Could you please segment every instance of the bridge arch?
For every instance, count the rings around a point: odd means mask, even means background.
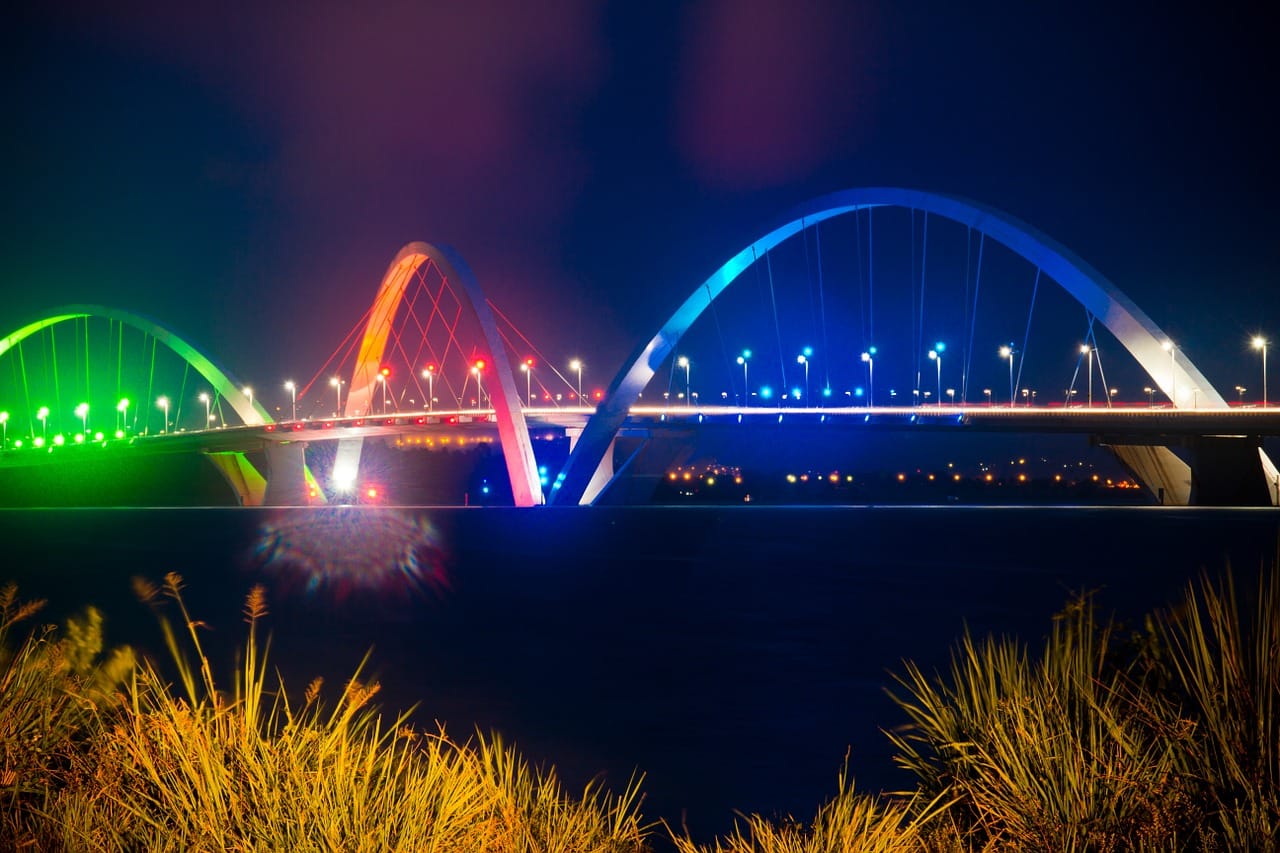
[[[82,304],[65,306],[54,310],[48,316],[23,326],[0,340],[0,357],[29,336],[57,324],[80,318],[96,318],[113,320],[129,326],[161,342],[198,372],[212,387],[216,394],[226,400],[246,425],[261,425],[272,422],[272,418],[260,402],[251,400],[243,391],[241,385],[223,368],[183,339],[157,322],[128,311],[104,306]]]
[[[635,353],[615,377],[604,400],[587,425],[551,489],[550,503],[591,502],[590,491],[600,484],[612,442],[643,389],[692,324],[730,284],[766,252],[813,224],[862,209],[893,207],[920,210],[969,226],[1002,244],[1042,270],[1095,316],[1128,350],[1178,408],[1193,400],[1201,408],[1226,408],[1227,403],[1195,366],[1185,359],[1171,359],[1164,346],[1168,338],[1132,300],[1094,268],[1058,242],[1033,227],[998,209],[956,196],[902,188],[861,188],[841,191],[814,199],[798,207],[785,221],[734,255],[692,292],[655,335]]]
[[[461,255],[448,246],[437,246],[423,242],[412,242],[402,247],[389,266],[382,280],[366,323],[343,412],[347,416],[360,416],[369,412],[394,319],[411,280],[423,264],[432,261],[446,278],[462,284],[467,299],[463,300],[482,329],[498,382],[488,385],[496,415],[500,439],[516,506],[533,506],[542,503],[543,498],[538,470],[509,360],[493,314],[473,273]],[[340,486],[354,482],[358,469],[362,438],[340,440],[333,471],[334,482]]]

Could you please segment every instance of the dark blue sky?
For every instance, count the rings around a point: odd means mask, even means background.
[[[409,239],[452,244],[468,259],[488,293],[550,356],[583,357],[606,374],[721,262],[806,198],[849,187],[898,185],[958,194],[1004,209],[1058,239],[1111,278],[1175,338],[1220,389],[1258,381],[1246,337],[1259,328],[1280,339],[1280,252],[1274,122],[1277,70],[1261,22],[1243,9],[1206,15],[1172,6],[1156,12],[1117,4],[868,4],[735,0],[701,4],[565,2],[353,5],[205,4],[118,3],[106,9],[44,3],[9,22],[2,39],[8,154],[2,161],[7,199],[0,245],[7,329],[60,303],[95,302],[147,313],[204,347],[242,377],[263,385],[316,370],[364,311],[391,256]]]

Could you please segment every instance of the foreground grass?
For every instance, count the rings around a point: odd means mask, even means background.
[[[477,735],[462,741],[378,714],[372,703],[380,688],[355,673],[328,704],[319,679],[291,699],[283,683],[270,682],[259,631],[266,607],[259,587],[246,600],[247,640],[230,690],[217,686],[199,638],[203,626],[185,609],[181,578],[171,573],[159,587],[138,581],[139,596],[155,606],[178,676],[169,684],[152,661],[136,661],[127,649],[103,655],[100,616],[90,609],[60,632],[39,628],[15,645],[14,627],[39,612],[40,602],[20,603],[12,586],[0,592],[0,845],[35,850],[599,851],[613,853],[649,850],[653,827],[642,819],[639,779],[616,794],[595,785],[567,792],[552,769],[533,769],[497,737]],[[1084,850],[1271,850],[1280,844],[1280,571],[1264,573],[1244,608],[1230,577],[1189,584],[1179,606],[1155,612],[1135,631],[1101,618],[1088,595],[1070,602],[1037,651],[1013,639],[962,637],[946,674],[929,674],[907,662],[892,693],[911,724],[888,734],[918,785],[906,794],[872,796],[856,791],[846,771],[840,775],[835,796],[808,820],[743,815],[732,834],[704,844],[668,827],[666,835],[679,853],[824,853],[837,851]]]

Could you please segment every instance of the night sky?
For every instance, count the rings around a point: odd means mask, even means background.
[[[583,357],[601,384],[707,274],[793,207],[816,195],[858,186],[904,186],[957,194],[1006,210],[1064,243],[1118,284],[1184,348],[1220,390],[1260,381],[1247,337],[1259,329],[1280,340],[1280,213],[1274,113],[1278,75],[1266,28],[1242,6],[1204,15],[1175,3],[1154,11],[1117,4],[869,4],[742,0],[697,3],[492,2],[355,4],[322,0],[308,4],[36,3],[8,21],[1,36],[6,129],[4,222],[0,235],[6,332],[58,305],[90,301],[154,316],[260,387],[313,373],[367,308],[388,261],[410,239],[453,245],[467,258],[490,297],[554,358]]]

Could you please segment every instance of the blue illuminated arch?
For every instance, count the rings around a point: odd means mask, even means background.
[[[1184,358],[1172,360],[1164,347],[1167,337],[1139,307],[1104,276],[1064,246],[1029,225],[995,208],[955,196],[900,188],[862,188],[833,193],[805,203],[782,224],[740,251],[700,285],[615,377],[606,396],[576,444],[548,499],[552,503],[589,502],[588,490],[602,466],[613,440],[641,392],[690,326],[743,271],[777,245],[811,225],[862,209],[888,206],[923,211],[969,226],[1000,242],[1047,274],[1085,307],[1118,339],[1167,395],[1177,388],[1174,406],[1182,407],[1190,401],[1203,408],[1226,408],[1226,402],[1196,367]]]

